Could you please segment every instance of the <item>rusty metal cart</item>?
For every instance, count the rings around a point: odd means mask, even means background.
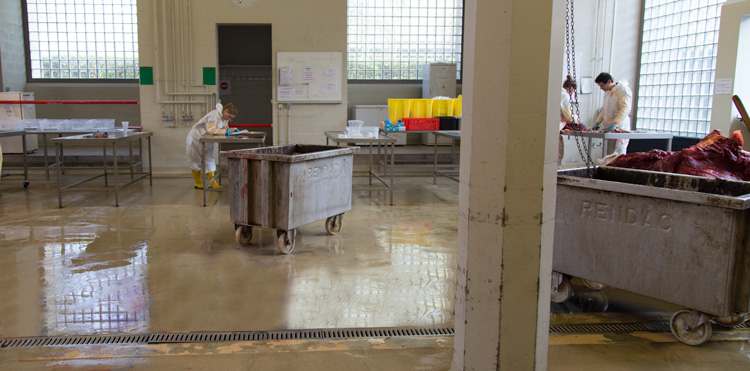
[[[230,217],[235,226],[235,238],[240,245],[248,246],[252,238],[252,227],[272,228],[277,230],[278,246],[281,253],[290,254],[295,247],[296,228],[326,218],[325,228],[329,234],[336,234],[341,230],[344,212],[351,210],[353,154],[359,147],[344,148],[318,145],[284,145],[279,146],[222,152],[221,156],[228,158],[229,173]]]
[[[699,345],[711,337],[711,320],[728,326],[744,322],[750,307],[750,183],[629,169],[599,167],[590,178],[585,168],[558,171],[556,220],[554,238],[553,270],[564,275],[561,281],[553,282],[553,301],[564,299],[572,291],[569,280],[571,276],[584,279],[593,289],[602,284],[690,308],[675,312],[670,321],[670,329],[677,339],[689,345]]]

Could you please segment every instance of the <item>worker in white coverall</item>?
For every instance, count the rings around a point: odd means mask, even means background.
[[[578,118],[574,116],[571,104],[571,97],[577,88],[577,83],[569,74],[567,77],[562,86],[561,98],[560,131],[562,131],[566,124],[575,124],[579,123]],[[559,138],[558,159],[558,169],[562,168],[562,160],[564,156],[564,141],[560,132]]]
[[[203,184],[200,171],[201,167],[201,156],[205,156],[205,171],[208,179],[213,178],[216,170],[216,165],[213,152],[213,143],[206,143],[206,149],[205,153],[201,152],[202,147],[199,141],[200,137],[207,132],[214,135],[226,135],[229,121],[235,117],[237,113],[236,107],[231,103],[224,106],[217,104],[216,109],[208,113],[193,125],[186,138],[186,151],[188,163],[194,177],[195,185],[195,189],[203,189]],[[215,181],[208,186],[211,188],[221,188]]]
[[[626,81],[614,82],[612,76],[607,73],[600,73],[595,80],[597,84],[605,93],[603,105],[601,110],[596,120],[596,124],[593,129],[596,130],[612,131],[616,129],[626,131],[630,131],[630,120],[629,115],[632,104],[632,93]],[[630,139],[616,139],[615,148],[613,154],[620,155],[625,154]]]

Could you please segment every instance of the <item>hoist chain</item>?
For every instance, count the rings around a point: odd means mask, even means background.
[[[576,82],[575,53],[574,17],[574,0],[567,0],[566,5],[566,46],[567,72]],[[582,142],[586,139],[580,135],[580,131],[575,131],[574,136],[579,154],[586,164],[588,176],[593,177],[593,161],[590,155],[589,148]],[[580,117],[577,88],[571,97],[573,107],[575,107],[575,117]]]

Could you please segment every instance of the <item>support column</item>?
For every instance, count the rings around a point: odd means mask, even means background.
[[[455,329],[453,370],[545,370],[547,365],[550,281],[554,219],[560,92],[562,82],[565,8],[563,0],[466,0],[465,5],[462,142],[461,153],[458,250]]]

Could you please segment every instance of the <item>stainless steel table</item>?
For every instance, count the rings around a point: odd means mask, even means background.
[[[62,192],[84,183],[104,176],[105,183],[105,187],[108,187],[107,156],[107,146],[111,144],[113,161],[113,175],[115,195],[115,206],[119,206],[119,189],[149,176],[149,182],[152,186],[151,136],[152,132],[131,132],[127,133],[119,132],[109,134],[108,138],[87,138],[88,135],[82,135],[54,138],[51,140],[56,146],[56,154],[59,208],[63,208],[62,197]],[[102,145],[104,161],[103,162],[104,172],[84,179],[65,186],[62,183],[62,171],[64,167],[64,163],[61,158],[62,151],[65,144],[73,144]],[[134,172],[135,167],[142,164],[142,154],[139,161],[133,162],[132,150],[130,158],[130,181],[119,185],[116,147],[118,143],[127,142],[138,140],[139,144],[140,153],[143,154],[143,138],[147,139],[149,162],[148,172]],[[101,191],[101,188],[82,188],[79,190]]]
[[[50,167],[54,166],[58,163],[50,164],[48,158],[48,154],[47,135],[55,135],[59,137],[74,135],[92,134],[95,131],[106,132],[110,135],[116,133],[122,133],[122,130],[117,128],[110,128],[108,129],[64,129],[60,130],[56,129],[26,129],[27,133],[40,135],[42,137],[43,153],[43,158],[45,170],[45,179],[50,181]],[[128,142],[129,146],[130,155],[132,158],[132,142]],[[141,131],[140,130],[128,129],[128,133]],[[64,153],[61,151],[60,157],[64,159]]]
[[[372,190],[383,189],[383,187],[374,187],[372,183],[372,178],[375,177],[389,191],[390,205],[393,205],[394,168],[395,146],[397,139],[389,137],[386,135],[379,134],[377,138],[353,137],[339,138],[339,134],[344,134],[344,132],[338,131],[326,131],[325,133],[327,146],[331,141],[337,144],[348,144],[363,143],[368,145],[369,149],[369,169],[366,171],[352,171],[355,172],[367,172],[369,177],[369,185],[366,187],[356,187],[359,189],[365,189]],[[384,171],[382,175],[373,170],[373,147],[374,143],[378,148],[378,164],[384,165]],[[382,161],[380,149],[381,145],[385,145],[385,161]],[[388,165],[388,149],[390,145],[390,165]],[[390,177],[390,181],[386,181],[385,177]]]
[[[562,131],[562,135],[582,137],[588,139],[587,150],[590,154],[592,139],[603,139],[602,152],[602,157],[606,157],[608,146],[607,140],[628,139],[636,140],[653,139],[667,140],[666,150],[671,151],[672,146],[673,134],[669,133],[643,132],[616,133],[612,132],[592,132],[570,131]]]
[[[461,140],[461,131],[434,131],[431,133],[435,136],[434,147],[434,167],[433,184],[436,184],[436,180],[438,175],[446,177],[454,181],[459,182],[458,174],[457,173],[459,164],[455,160],[455,146],[456,142]],[[447,165],[440,165],[444,170],[439,169],[437,158],[438,138],[442,136],[451,139],[451,163]]]
[[[203,184],[203,206],[207,206],[207,188],[214,180],[218,179],[219,184],[221,184],[221,156],[218,156],[217,165],[217,170],[213,178],[209,179],[206,179],[205,165],[205,155],[206,151],[205,147],[207,143],[219,143],[219,151],[221,151],[221,144],[244,144],[251,145],[255,147],[260,147],[264,146],[266,133],[264,132],[249,132],[242,134],[229,136],[223,135],[214,135],[206,133],[198,140],[201,144],[201,151],[204,155],[201,158],[201,176]]]
[[[23,159],[24,179],[24,188],[27,188],[29,184],[28,171],[27,149],[26,144],[26,131],[22,130],[12,130],[8,131],[0,131],[0,138],[5,137],[22,136],[22,155]]]

